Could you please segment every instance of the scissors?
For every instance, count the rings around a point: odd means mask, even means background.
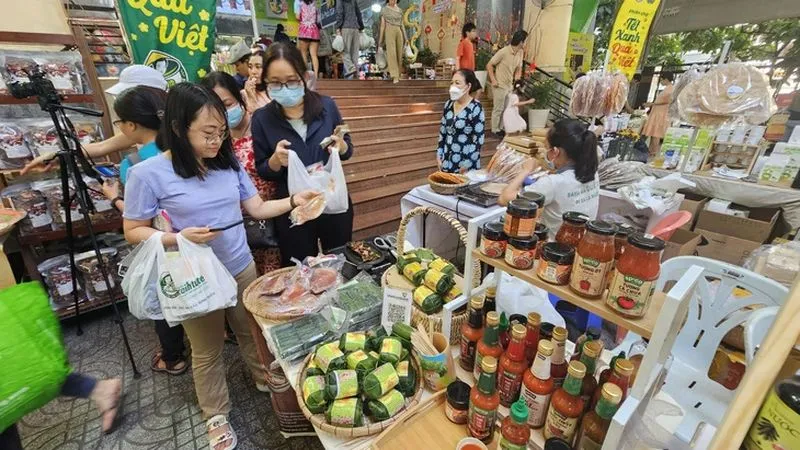
[[[380,236],[373,239],[373,245],[377,248],[386,251],[390,251],[396,247],[397,241],[396,237],[392,235],[387,235],[385,236]]]

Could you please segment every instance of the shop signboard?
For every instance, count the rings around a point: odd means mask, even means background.
[[[592,55],[593,51],[594,37],[593,33],[582,33],[570,32],[567,47],[565,66],[566,66],[565,77],[565,82],[572,82],[575,78],[576,74],[582,72],[586,73],[591,69]]]
[[[322,0],[320,4],[320,22],[323,28],[334,26],[336,21],[335,2],[334,0]]]
[[[631,79],[639,64],[640,59],[645,48],[651,26],[659,7],[660,0],[624,0],[617,14],[609,41],[607,69],[612,72],[619,71]]]
[[[216,0],[217,8],[217,13],[221,14],[238,15],[250,17],[251,15],[251,0]]]
[[[170,2],[163,2],[152,0],[124,0],[117,3],[121,22],[124,28],[134,63],[148,65],[163,73],[170,86],[185,81],[195,81],[205,76],[210,70],[210,58],[214,48],[215,19],[217,4],[217,0],[178,0]]]

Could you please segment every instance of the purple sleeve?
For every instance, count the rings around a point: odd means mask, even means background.
[[[146,182],[144,178],[140,178],[141,172],[139,167],[134,167],[129,170],[127,181],[125,185],[125,197],[123,218],[131,220],[149,220],[156,216],[159,205],[157,196],[153,191],[150,185]]]
[[[240,168],[237,172],[239,184],[240,201],[244,201],[258,194],[258,193],[252,181],[243,168]]]

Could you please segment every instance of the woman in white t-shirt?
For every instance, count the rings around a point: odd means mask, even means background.
[[[599,201],[599,178],[597,174],[598,161],[596,136],[580,121],[573,119],[564,119],[556,122],[549,130],[547,137],[547,151],[544,159],[553,173],[543,176],[524,189],[528,191],[544,194],[545,202],[540,221],[548,227],[551,240],[555,236],[562,222],[562,214],[569,211],[582,212],[594,220],[597,216]],[[538,168],[538,160],[530,159],[524,163],[524,169],[504,190],[497,202],[504,206],[510,201],[516,198],[526,177]]]

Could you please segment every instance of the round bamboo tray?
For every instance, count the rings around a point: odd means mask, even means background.
[[[299,373],[295,390],[298,404],[305,417],[316,427],[335,436],[343,438],[352,438],[368,436],[380,433],[399,420],[404,416],[418,404],[421,398],[423,387],[422,372],[420,363],[416,354],[412,351],[409,359],[417,375],[417,385],[414,395],[405,399],[405,408],[392,418],[380,422],[372,423],[368,423],[360,427],[349,428],[333,426],[326,421],[324,413],[313,414],[307,409],[303,396],[303,391],[302,387],[306,377],[305,372],[311,360],[314,356],[313,352],[306,357],[303,363],[303,367]],[[365,413],[364,417],[366,423],[370,420]]]
[[[423,206],[415,208],[407,213],[402,219],[397,234],[397,254],[401,256],[404,252],[405,233],[409,223],[414,217],[422,215],[433,215],[439,217],[456,230],[463,245],[467,248],[467,232],[459,221],[443,210],[436,208]],[[425,313],[413,303],[411,325],[415,328],[419,322],[426,329],[430,329],[430,322],[434,323],[432,329],[442,332],[442,311],[429,315]],[[460,343],[460,327],[468,319],[466,308],[462,313],[452,314],[449,342],[454,345]],[[396,266],[391,266],[384,274],[382,278],[383,286],[389,286],[401,289],[409,289],[413,291],[413,285],[409,282],[405,287],[398,283],[393,283],[392,273],[398,273]],[[473,278],[471,282],[474,287],[479,287],[481,274],[479,260],[473,259]]]
[[[287,267],[270,272],[258,278],[249,285],[245,290],[242,297],[245,308],[252,314],[268,320],[277,321],[283,321],[292,320],[301,317],[308,313],[306,312],[297,314],[277,313],[271,310],[270,304],[261,298],[260,287],[262,283],[265,279],[273,276],[292,272],[296,269],[293,267]]]
[[[454,195],[457,189],[465,186],[469,184],[469,180],[467,177],[460,175],[453,175],[462,180],[462,182],[458,184],[445,184],[432,181],[429,175],[428,181],[429,185],[433,191],[439,194],[444,195]]]

